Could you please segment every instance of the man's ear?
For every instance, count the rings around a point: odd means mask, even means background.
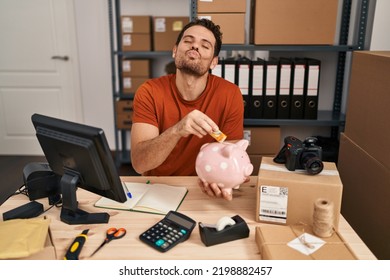
[[[173,47],[172,54],[172,58],[175,58],[175,54],[177,50],[177,46],[176,45]]]
[[[219,60],[217,56],[213,58],[211,63],[210,66],[210,70],[214,69],[217,64],[218,64],[218,60]]]

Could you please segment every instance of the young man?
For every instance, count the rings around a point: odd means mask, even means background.
[[[222,44],[220,28],[211,21],[206,19],[196,19],[185,26],[179,35],[173,49],[172,57],[175,59],[176,73],[149,80],[139,87],[135,95],[133,105],[134,110],[131,137],[131,158],[133,167],[139,174],[157,176],[195,176],[195,160],[200,149],[203,144],[215,141],[209,134],[214,131],[221,131],[227,135],[227,141],[235,141],[243,138],[243,115],[244,111],[242,95],[238,87],[234,84],[209,73],[218,63],[218,57]],[[202,191],[212,197],[222,197],[228,200],[232,199],[231,194],[221,192],[220,188],[214,183],[208,184],[198,181]]]

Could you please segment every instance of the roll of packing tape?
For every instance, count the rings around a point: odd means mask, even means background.
[[[228,226],[234,225],[236,222],[230,217],[225,216],[221,218],[220,218],[216,224],[217,225],[215,227],[217,231],[221,231],[222,230]]]

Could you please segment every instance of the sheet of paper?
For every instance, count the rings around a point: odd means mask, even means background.
[[[303,233],[303,234],[289,242],[287,245],[292,248],[300,252],[305,255],[309,255],[313,253],[322,247],[326,242],[323,240],[313,235],[307,233]]]

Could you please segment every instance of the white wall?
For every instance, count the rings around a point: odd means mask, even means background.
[[[376,2],[375,15],[373,25],[373,30],[371,40],[370,50],[390,50],[390,38],[389,34],[390,20],[389,12],[390,12],[390,0],[377,0]]]
[[[78,41],[80,61],[80,68],[81,82],[84,116],[84,122],[101,127],[104,129],[111,148],[115,148],[115,140],[111,78],[111,64],[109,38],[108,13],[107,0],[88,0],[78,1],[74,0],[76,13]],[[190,1],[176,0],[169,0],[164,1],[165,5],[159,0],[127,0],[122,2],[122,14],[128,14],[178,16],[188,16],[190,11],[189,5]],[[387,15],[390,10],[390,1],[386,0],[377,0],[370,50],[390,50],[390,38],[386,29],[390,26],[390,17]],[[298,137],[306,135],[324,134],[324,127],[286,127],[284,129],[286,134],[293,134]],[[321,106],[331,106],[333,99],[328,100],[321,100]]]
[[[111,149],[115,147],[112,91],[111,80],[111,64],[109,35],[108,12],[108,1],[104,0],[88,0],[78,1],[74,0],[76,19],[77,37],[79,56],[79,60],[82,101],[83,114],[84,123],[103,128]]]

